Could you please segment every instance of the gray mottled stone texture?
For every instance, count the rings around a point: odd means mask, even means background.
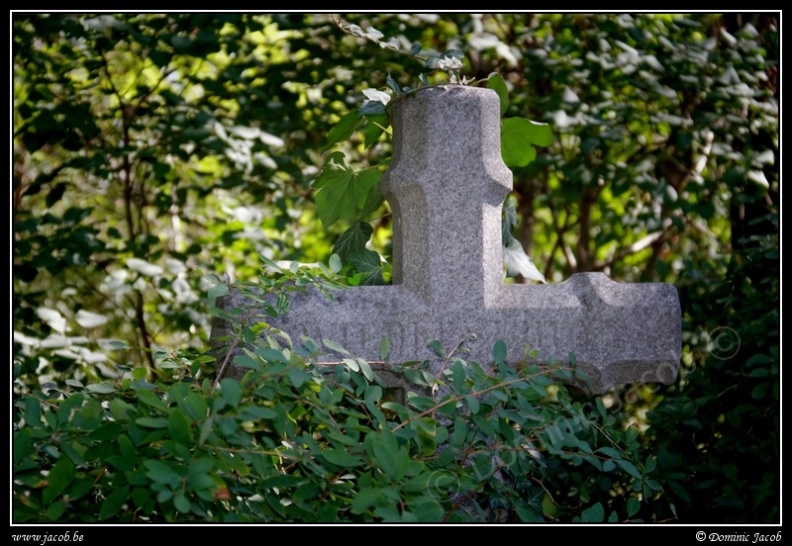
[[[501,206],[512,185],[512,174],[500,157],[499,97],[491,90],[451,85],[424,89],[393,104],[394,158],[382,181],[382,191],[391,206],[394,218],[393,286],[351,288],[337,292],[332,302],[317,292],[293,294],[289,313],[277,319],[263,319],[298,340],[302,334],[317,340],[325,338],[340,343],[355,356],[377,361],[380,338],[386,334],[392,346],[389,361],[395,363],[433,358],[425,342],[438,338],[448,350],[473,333],[476,339],[467,343],[468,359],[489,363],[495,342],[505,340],[510,362],[520,361],[529,349],[536,349],[541,358],[566,361],[573,352],[578,365],[591,376],[595,393],[630,382],[671,382],[676,378],[681,352],[681,318],[677,290],[669,284],[626,284],[611,281],[602,273],[577,274],[557,285],[504,285],[501,242]]]

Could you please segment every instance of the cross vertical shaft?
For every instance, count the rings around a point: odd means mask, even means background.
[[[501,159],[498,95],[490,90],[459,86],[441,86],[427,89],[398,101],[393,107],[393,160],[382,181],[383,194],[392,206],[394,236],[393,277],[395,285],[402,285],[422,298],[427,304],[454,307],[476,303],[483,305],[487,294],[495,293],[502,282],[501,209],[504,198],[512,188],[512,174]]]

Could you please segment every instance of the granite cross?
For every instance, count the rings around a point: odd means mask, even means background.
[[[614,282],[601,273],[578,273],[558,285],[504,285],[501,227],[501,205],[512,187],[512,173],[502,161],[500,146],[500,115],[498,95],[490,90],[458,85],[427,87],[393,104],[393,160],[382,180],[382,191],[393,212],[393,286],[356,287],[336,292],[332,302],[317,291],[293,294],[288,313],[275,319],[262,315],[264,321],[298,339],[302,336],[336,341],[355,356],[378,361],[379,343],[384,334],[391,344],[389,361],[393,363],[434,358],[426,342],[436,338],[448,349],[473,334],[477,335],[466,343],[469,361],[491,362],[495,343],[502,339],[513,362],[523,358],[526,347],[536,350],[540,357],[566,361],[572,353],[578,366],[590,376],[592,392],[601,393],[614,386],[636,382],[671,382],[676,378],[681,352],[681,327],[680,306],[676,289],[670,284],[629,284]]]

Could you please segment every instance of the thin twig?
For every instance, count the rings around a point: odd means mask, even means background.
[[[536,377],[563,370],[574,371],[574,368],[557,368],[555,369],[550,369],[525,377],[520,377],[513,380],[505,381],[479,391],[472,391],[467,394],[454,396],[420,413],[396,426],[392,431],[394,432],[414,421],[435,412],[440,408],[448,404],[456,402],[470,396],[480,396],[502,387],[528,380]]]

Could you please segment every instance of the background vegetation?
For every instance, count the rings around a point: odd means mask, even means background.
[[[14,76],[13,211],[14,520],[335,520],[428,519],[728,522],[780,521],[780,323],[778,124],[779,21],[771,14],[623,15],[544,14],[463,15],[28,14],[12,15]],[[526,166],[513,168],[520,240],[549,282],[560,282],[576,271],[602,271],[624,282],[674,282],[682,300],[684,353],[680,378],[672,387],[635,385],[594,400],[575,401],[562,386],[542,384],[552,369],[513,389],[449,358],[448,397],[464,395],[467,421],[450,423],[441,411],[425,420],[426,400],[403,407],[382,405],[385,392],[357,361],[338,366],[329,385],[311,359],[320,348],[270,345],[251,357],[249,380],[215,387],[215,363],[207,348],[212,298],[224,291],[224,278],[258,280],[268,259],[327,263],[336,239],[355,222],[343,217],[330,227],[319,221],[312,184],[333,152],[342,152],[353,169],[385,170],[390,138],[370,120],[346,131],[340,121],[364,105],[366,89],[386,90],[389,76],[399,87],[444,81],[446,75],[394,50],[409,50],[416,41],[427,52],[462,51],[461,75],[478,80],[498,71],[510,90],[507,114],[549,123],[556,138]],[[373,249],[388,256],[390,232],[387,204],[370,211]],[[494,444],[520,454],[492,466]],[[314,276],[297,268],[273,282]],[[359,26],[358,36],[343,32],[336,21]],[[501,392],[499,400],[470,395],[471,391]],[[437,477],[453,471],[466,478],[448,483]],[[283,437],[304,439],[301,446],[282,446]]]

